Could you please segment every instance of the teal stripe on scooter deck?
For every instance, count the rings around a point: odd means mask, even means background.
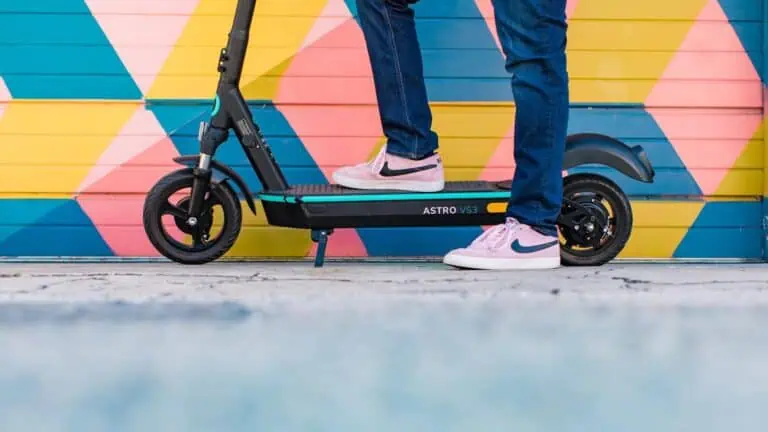
[[[410,201],[431,200],[454,199],[507,199],[509,196],[509,191],[489,191],[487,192],[457,192],[435,193],[400,193],[345,195],[306,195],[300,197],[302,202],[311,203],[361,202],[384,201]],[[258,196],[261,200],[269,202],[274,202],[297,203],[297,196],[292,196],[265,194],[259,194]]]

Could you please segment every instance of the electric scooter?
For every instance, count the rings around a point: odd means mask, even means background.
[[[269,225],[311,230],[311,240],[318,244],[314,266],[323,266],[328,238],[336,228],[469,226],[495,225],[504,222],[511,181],[449,181],[441,192],[419,192],[355,190],[328,184],[289,185],[260,129],[253,119],[239,87],[256,0],[238,0],[232,27],[226,47],[221,50],[218,64],[219,80],[210,121],[200,123],[200,154],[178,157],[173,161],[185,167],[166,175],[153,186],[146,196],[143,217],[145,231],[154,247],[165,257],[182,264],[204,264],[218,259],[228,252],[238,238],[242,222],[242,206],[235,188],[240,190],[251,212],[256,213],[255,200],[260,200]],[[630,237],[633,221],[631,204],[619,186],[606,177],[589,173],[578,173],[564,176],[564,200],[558,221],[561,249],[561,260],[564,265],[598,266],[611,260],[619,254]],[[641,146],[630,147],[612,137],[596,134],[578,134],[567,137],[563,171],[589,164],[598,164],[610,167],[637,181],[652,183],[656,173]],[[213,159],[217,148],[227,140],[232,128],[262,186],[262,191],[254,195],[237,172]],[[221,227],[217,234],[211,235],[215,224]],[[179,241],[171,235],[180,233],[184,239]],[[163,216],[170,220],[166,228]]]

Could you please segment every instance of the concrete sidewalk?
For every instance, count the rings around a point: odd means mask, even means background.
[[[768,303],[768,267],[762,264],[619,264],[593,268],[562,268],[555,271],[500,272],[458,271],[439,264],[412,263],[359,264],[330,262],[324,268],[316,269],[308,262],[289,263],[217,263],[192,267],[166,263],[78,264],[34,264],[0,263],[0,302],[90,302],[113,301],[138,302],[235,302],[248,305],[275,304],[310,307],[385,302],[389,300],[432,301],[470,301],[555,302],[559,304],[608,303],[613,304],[754,306]]]
[[[180,430],[285,431],[569,431],[676,432],[682,430],[722,432],[765,430],[768,401],[768,313],[768,273],[764,265],[621,265],[542,272],[476,272],[451,270],[436,264],[355,264],[330,262],[321,270],[304,263],[220,263],[197,267],[162,264],[0,264],[0,431],[58,431],[65,427],[79,432]]]

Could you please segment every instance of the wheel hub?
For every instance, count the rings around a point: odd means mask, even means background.
[[[602,202],[593,196],[582,196],[571,199],[565,207],[573,212],[570,214],[573,224],[571,228],[566,227],[563,231],[563,235],[566,239],[566,244],[574,244],[583,247],[599,247],[605,233],[609,231],[610,216],[608,210]]]
[[[198,218],[190,217],[186,219],[174,216],[174,221],[177,228],[184,233],[191,235],[199,232],[203,232],[203,240],[208,240],[209,232],[213,224],[213,219],[212,208],[208,207],[202,209],[200,216]],[[189,208],[190,197],[186,197],[177,202],[177,207],[178,207],[186,212]]]

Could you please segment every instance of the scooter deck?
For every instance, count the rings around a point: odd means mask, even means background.
[[[509,182],[464,181],[460,182],[447,182],[442,192],[410,192],[391,190],[356,190],[333,185],[296,185],[285,191],[266,191],[259,194],[269,223],[277,226],[319,229],[369,227],[473,226],[495,224],[503,220],[509,195]]]

